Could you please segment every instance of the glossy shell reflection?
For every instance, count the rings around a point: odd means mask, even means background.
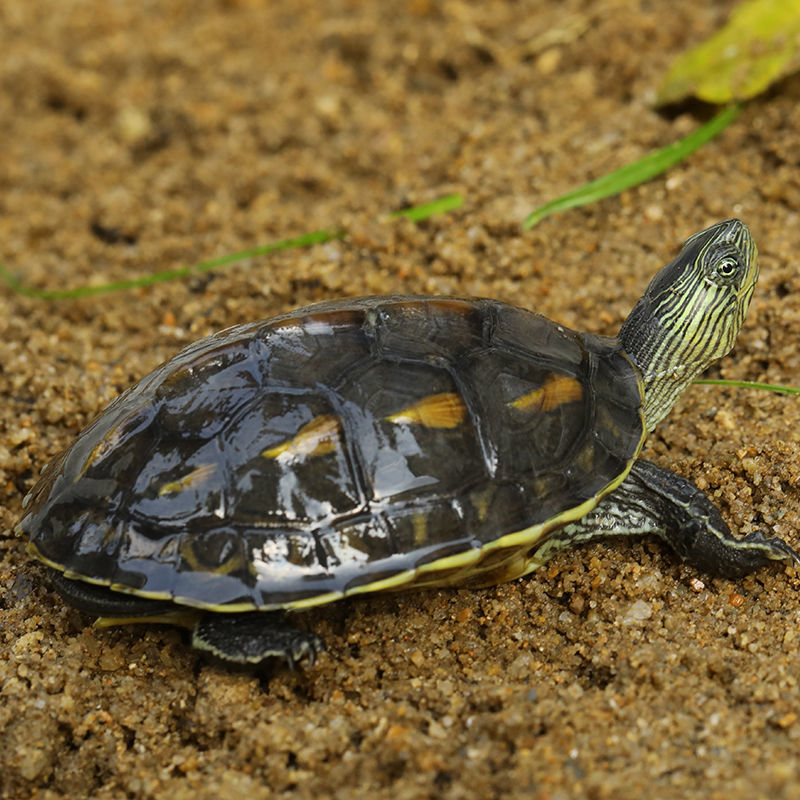
[[[234,328],[193,344],[115,401],[50,468],[33,494],[21,526],[39,558],[72,574],[155,597],[211,608],[266,608],[337,596],[368,586],[448,584],[467,572],[478,580],[498,572],[510,578],[528,568],[524,552],[496,541],[544,522],[606,490],[608,476],[622,475],[642,440],[637,376],[615,341],[570,332],[532,313],[489,300],[391,297],[324,303],[261,323]]]

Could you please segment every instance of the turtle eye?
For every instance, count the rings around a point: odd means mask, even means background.
[[[725,247],[710,253],[707,262],[706,273],[711,280],[716,283],[726,285],[734,283],[738,280],[742,270],[742,260],[737,252],[733,251],[732,247]]]
[[[738,268],[738,263],[733,257],[724,257],[716,264],[715,271],[719,277],[725,279],[729,279],[734,276]]]

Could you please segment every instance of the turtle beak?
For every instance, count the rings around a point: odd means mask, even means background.
[[[724,242],[734,245],[740,253],[742,262],[747,263],[747,268],[736,294],[738,300],[746,299],[749,303],[749,297],[752,293],[757,281],[759,273],[757,246],[747,226],[741,221],[737,219],[729,219],[711,227],[718,232],[716,238],[717,242]]]
[[[748,268],[737,295],[740,298],[747,294],[752,293],[758,279],[759,274],[758,255],[757,246],[751,237],[748,244]]]

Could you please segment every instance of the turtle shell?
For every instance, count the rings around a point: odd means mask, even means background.
[[[393,296],[317,304],[268,321],[235,327],[192,344],[114,401],[45,471],[28,498],[20,526],[34,555],[67,576],[142,596],[221,611],[311,606],[359,592],[432,585],[487,585],[516,577],[538,566],[533,554],[550,532],[583,515],[625,478],[644,438],[640,376],[616,340],[573,332],[536,314],[495,301]]]

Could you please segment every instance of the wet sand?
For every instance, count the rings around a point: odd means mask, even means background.
[[[791,79],[747,107],[734,126],[667,176],[587,208],[558,215],[523,234],[523,216],[543,202],[686,134],[708,117],[705,109],[660,116],[648,107],[656,83],[674,55],[713,31],[733,3],[532,2],[187,2],[123,4],[8,0],[0,9],[0,260],[28,284],[53,288],[104,283],[180,266],[321,228],[344,226],[348,240],[280,253],[156,287],[79,300],[44,302],[0,292],[0,796],[7,798],[470,798],[800,797],[800,581],[793,570],[765,570],[740,581],[714,580],[680,564],[655,541],[605,541],[564,553],[533,577],[491,589],[378,596],[337,604],[306,616],[330,648],[312,669],[290,672],[279,664],[259,675],[222,668],[189,648],[181,631],[157,625],[94,631],[90,619],[64,606],[11,532],[38,471],[111,399],[195,337],[325,298],[376,293],[449,293],[491,296],[534,309],[574,328],[613,335],[652,275],[687,235],[719,219],[738,215],[749,224],[761,249],[761,281],[734,353],[710,371],[711,376],[800,384],[800,155],[800,79]],[[800,545],[800,402],[756,391],[693,386],[646,444],[646,456],[699,482],[716,501],[736,532],[767,529]],[[383,220],[386,213],[452,192],[464,193],[464,207],[420,224]]]

